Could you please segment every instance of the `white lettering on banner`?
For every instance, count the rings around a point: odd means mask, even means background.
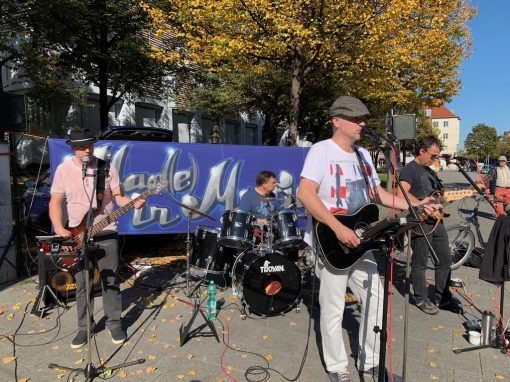
[[[260,267],[260,268],[261,273],[265,273],[284,272],[285,270],[284,265],[274,265],[276,266],[270,265],[270,263],[267,259],[264,263],[264,265]]]
[[[206,184],[203,188],[203,196],[197,195],[197,188],[199,180],[199,166],[197,160],[192,154],[188,153],[190,168],[178,169],[179,160],[182,153],[180,149],[170,148],[167,152],[166,157],[162,162],[161,173],[130,173],[123,180],[123,188],[126,194],[133,195],[142,193],[151,187],[161,182],[168,182],[167,190],[175,199],[203,212],[208,213],[218,205],[223,203],[225,211],[233,208],[237,200],[238,182],[244,160],[223,159],[209,169],[209,176]],[[136,228],[140,228],[156,222],[162,227],[169,227],[181,223],[181,216],[187,217],[189,210],[182,207],[180,212],[172,214],[172,207],[152,206],[146,204],[139,210],[135,210],[132,219],[132,225]],[[129,156],[133,144],[122,144],[112,157],[111,163],[118,171],[121,177],[126,171],[126,164],[133,160]],[[293,175],[283,170],[280,175],[282,184],[291,187],[293,180]],[[110,143],[97,147],[98,151],[105,153],[111,153],[112,147]],[[276,272],[283,271],[283,266],[277,266],[269,272]],[[191,220],[203,219],[200,215],[195,214]]]

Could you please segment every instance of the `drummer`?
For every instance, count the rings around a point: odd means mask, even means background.
[[[259,225],[267,225],[267,219],[269,214],[279,210],[279,199],[277,199],[275,193],[273,192],[277,185],[276,175],[272,172],[267,170],[263,170],[258,173],[256,177],[256,186],[245,192],[241,198],[238,209],[251,214],[256,218]]]

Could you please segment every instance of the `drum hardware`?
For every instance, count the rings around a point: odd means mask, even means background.
[[[207,256],[206,263],[205,273],[203,277],[199,279],[198,283],[194,287],[190,293],[190,296],[194,295],[193,302],[193,311],[190,320],[187,324],[182,324],[179,330],[180,338],[180,346],[182,347],[188,340],[201,332],[205,327],[209,327],[211,333],[203,333],[202,336],[214,336],[219,343],[220,341],[217,331],[211,320],[204,313],[201,308],[202,303],[207,299],[201,300],[200,294],[195,294],[195,293],[206,279],[206,277],[213,260],[212,256]],[[198,314],[199,312],[206,324],[198,327],[191,331],[190,330]]]
[[[178,205],[188,210],[189,212],[187,216],[186,245],[186,271],[176,276],[177,277],[182,277],[184,273],[186,276],[186,288],[185,292],[187,297],[190,297],[190,265],[191,247],[190,228],[190,224],[193,214],[196,214],[201,216],[206,217],[212,220],[216,220],[213,217],[195,208],[190,206],[183,203],[175,202]]]

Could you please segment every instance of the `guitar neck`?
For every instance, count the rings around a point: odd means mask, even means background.
[[[111,214],[101,220],[97,223],[93,225],[89,232],[89,236],[90,238],[94,236],[110,224],[118,220],[122,216],[132,209],[134,205],[139,199],[146,198],[154,192],[150,190],[143,193],[136,198],[131,200],[131,201],[122,207],[116,210]],[[84,235],[83,231],[78,234],[79,235],[74,236],[74,240],[78,243],[82,243]]]

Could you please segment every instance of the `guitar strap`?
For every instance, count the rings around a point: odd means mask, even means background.
[[[367,194],[370,199],[374,200],[375,198],[372,192],[368,178],[366,167],[359,151],[357,146],[353,146],[355,152],[360,165],[363,176],[366,183],[367,189]]]
[[[105,187],[106,179],[109,175],[109,166],[107,162],[98,158],[97,170],[96,187],[97,210],[101,209],[102,202],[104,198]]]

